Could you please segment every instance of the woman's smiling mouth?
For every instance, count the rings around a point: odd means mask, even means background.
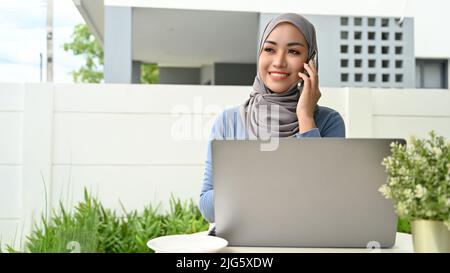
[[[288,73],[281,72],[277,72],[273,71],[274,72],[269,72],[269,76],[270,75],[272,79],[277,80],[283,80],[288,78],[290,74]]]

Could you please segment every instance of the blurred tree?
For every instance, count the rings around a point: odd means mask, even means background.
[[[89,30],[86,24],[79,24],[75,26],[75,27],[71,37],[72,41],[68,43],[64,43],[64,51],[71,51],[75,55],[81,55],[85,57],[86,63],[79,69],[72,72],[74,82],[95,83],[99,83],[103,78],[103,50],[100,45],[96,40],[93,34]]]
[[[91,83],[100,83],[103,79],[103,74],[104,56],[103,49],[89,30],[87,24],[77,24],[75,27],[71,37],[72,41],[68,43],[64,43],[63,47],[66,52],[70,51],[75,55],[81,55],[85,57],[86,63],[81,67],[78,70],[72,71],[72,74],[74,82]],[[159,71],[156,64],[141,64],[141,83],[159,83]]]
[[[155,84],[159,83],[159,70],[157,64],[141,64],[141,83]]]

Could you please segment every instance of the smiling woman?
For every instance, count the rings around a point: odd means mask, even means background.
[[[274,18],[267,24],[261,38],[257,66],[257,72],[249,98],[240,106],[228,109],[222,112],[214,123],[211,134],[211,139],[262,139],[267,131],[270,137],[293,137],[297,138],[314,137],[345,137],[345,127],[344,122],[340,114],[334,110],[317,104],[321,96],[317,65],[317,59],[318,53],[315,29],[313,25],[301,15],[290,13],[286,13]],[[200,209],[204,217],[210,222],[214,222],[214,199],[212,165],[211,141],[209,141],[203,184],[200,196]],[[304,84],[298,85],[301,80]]]
[[[280,93],[284,92],[297,81],[300,79],[298,73],[304,71],[304,65],[307,61],[309,47],[303,34],[298,31],[296,27],[289,23],[281,23],[270,34],[264,44],[263,49],[259,57],[258,68],[259,73],[262,80],[270,90],[276,93]]]

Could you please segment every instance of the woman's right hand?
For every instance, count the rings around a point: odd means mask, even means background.
[[[311,60],[308,64],[304,62],[304,66],[309,75],[302,72],[298,73],[299,77],[303,80],[303,89],[297,105],[297,115],[299,123],[300,134],[317,127],[314,120],[314,111],[317,104],[321,96],[317,71]]]

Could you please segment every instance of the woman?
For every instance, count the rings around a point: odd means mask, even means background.
[[[212,128],[211,139],[247,139],[251,137],[262,138],[261,131],[268,131],[271,137],[294,137],[298,138],[311,137],[345,137],[345,124],[339,113],[332,109],[316,105],[320,96],[317,68],[317,64],[313,65],[313,59],[318,53],[314,26],[303,17],[297,14],[288,13],[276,17],[267,24],[261,39],[257,64],[257,72],[250,97],[243,105],[225,110],[219,115]],[[205,167],[204,179],[200,197],[200,210],[203,216],[210,222],[214,222],[214,197],[212,176],[211,145],[210,140]],[[276,105],[277,113],[269,112],[268,116],[261,115],[261,108],[269,108]],[[273,117],[276,113],[277,126],[269,126],[268,123],[273,123]]]

